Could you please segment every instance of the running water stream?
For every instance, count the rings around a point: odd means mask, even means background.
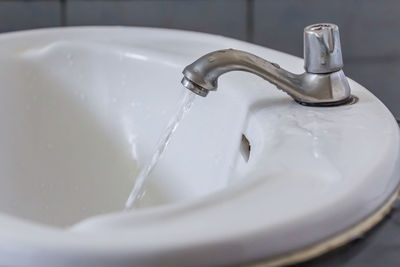
[[[174,116],[172,117],[162,135],[159,140],[155,151],[152,156],[150,161],[146,164],[137,177],[136,181],[132,190],[125,204],[125,210],[129,210],[133,208],[137,207],[138,202],[143,198],[145,192],[143,188],[147,178],[151,173],[160,158],[163,154],[173,134],[177,128],[179,124],[186,114],[191,108],[195,99],[196,95],[189,90],[185,90],[185,92],[178,110]]]

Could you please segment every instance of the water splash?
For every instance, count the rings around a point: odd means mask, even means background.
[[[163,154],[173,134],[177,128],[179,124],[184,117],[186,113],[190,110],[194,102],[196,95],[189,90],[185,90],[185,93],[182,99],[181,103],[177,112],[172,118],[169,122],[163,134],[160,138],[157,145],[156,149],[150,161],[144,167],[139,174],[136,181],[134,186],[125,204],[125,210],[129,210],[133,208],[137,207],[138,202],[142,199],[145,193],[143,189],[144,184],[147,178],[150,174],[156,165],[158,161]]]

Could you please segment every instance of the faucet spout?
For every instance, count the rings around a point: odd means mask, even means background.
[[[218,84],[218,79],[222,74],[232,71],[244,71],[252,73],[270,82],[280,89],[284,91],[299,103],[310,105],[318,105],[322,106],[331,105],[339,105],[351,100],[350,88],[347,79],[342,70],[342,65],[340,49],[340,45],[335,37],[339,38],[337,34],[329,35],[330,30],[327,35],[322,34],[317,35],[318,32],[323,31],[324,27],[332,27],[337,30],[337,26],[329,24],[322,24],[318,26],[312,25],[305,29],[305,44],[320,45],[321,53],[315,53],[312,48],[307,47],[306,51],[309,62],[305,62],[306,69],[315,69],[315,72],[307,71],[302,74],[295,74],[281,68],[278,64],[272,63],[262,58],[244,51],[230,49],[215,51],[205,55],[186,67],[183,71],[184,78],[181,83],[188,89],[201,96],[206,96],[209,91],[217,90]],[[328,44],[331,44],[331,48],[327,50],[326,45],[323,41],[324,36],[329,39]],[[314,55],[321,55],[321,66],[316,65],[318,62]],[[314,37],[319,40],[316,42],[310,42]],[[334,59],[329,58],[334,55]],[[340,60],[336,58],[340,55]],[[326,67],[326,63],[331,64]],[[309,27],[313,27],[311,31]]]

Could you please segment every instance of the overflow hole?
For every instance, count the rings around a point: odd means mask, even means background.
[[[250,155],[251,148],[250,143],[246,136],[243,133],[242,135],[240,147],[240,152],[243,158],[246,162],[248,162]]]

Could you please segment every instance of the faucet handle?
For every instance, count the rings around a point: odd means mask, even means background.
[[[334,24],[324,23],[316,24],[308,26],[304,29],[304,67],[306,72],[319,74],[324,73],[330,73],[342,69],[343,65],[339,32],[338,26]]]

